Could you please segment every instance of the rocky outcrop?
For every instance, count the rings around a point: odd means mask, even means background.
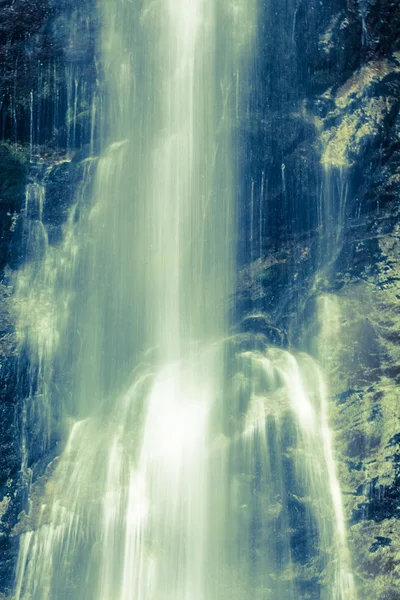
[[[25,428],[24,399],[35,394],[37,366],[26,353],[16,329],[16,307],[13,295],[14,270],[33,258],[28,254],[29,220],[39,220],[39,215],[27,211],[27,184],[37,183],[46,187],[46,202],[42,217],[47,230],[48,243],[52,245],[60,243],[63,227],[84,172],[83,160],[95,148],[97,139],[93,103],[98,83],[95,63],[97,22],[95,4],[92,0],[78,3],[72,0],[3,0],[0,4],[0,54],[2,66],[0,78],[0,341],[0,597],[9,597],[13,584],[19,540],[12,532],[26,501],[27,490],[30,482],[41,475],[39,453],[31,454],[23,447],[22,434]]]
[[[0,54],[2,65],[0,84],[2,100],[0,107],[1,138],[15,143],[32,144],[31,151],[36,155],[48,155],[55,150],[62,151],[79,147],[88,141],[91,132],[84,129],[81,116],[88,111],[91,96],[96,79],[94,63],[96,19],[95,3],[91,0],[80,3],[69,0],[39,0],[34,3],[30,0],[3,0],[0,5]]]
[[[249,146],[258,138],[260,152],[249,168],[253,185],[254,214],[263,214],[262,235],[256,240],[242,239],[243,262],[239,276],[238,299],[238,320],[253,315],[272,331],[281,331],[277,343],[307,351],[319,359],[325,370],[331,392],[331,422],[335,432],[335,448],[349,529],[348,537],[359,594],[369,600],[399,599],[400,555],[400,422],[397,392],[400,374],[400,261],[400,161],[399,126],[400,93],[399,14],[397,3],[392,0],[326,3],[320,8],[313,2],[299,2],[286,13],[288,22],[297,9],[292,42],[285,36],[274,41],[287,51],[279,58],[281,83],[264,92],[260,138],[252,137]],[[274,101],[296,77],[295,91],[288,91],[282,102]],[[250,230],[259,232],[259,222],[254,222]],[[299,72],[292,72],[302,62]]]
[[[330,356],[326,367],[335,396],[332,406],[333,423],[337,432],[337,452],[341,462],[341,477],[350,526],[349,537],[361,592],[365,598],[378,599],[398,598],[398,585],[400,569],[400,480],[399,463],[400,441],[400,418],[398,412],[398,387],[400,375],[400,311],[399,307],[400,289],[400,227],[398,206],[391,207],[360,220],[351,227],[337,265],[331,293],[324,305],[328,315],[322,310],[320,318],[322,333],[325,325]]]

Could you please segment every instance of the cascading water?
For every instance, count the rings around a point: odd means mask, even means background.
[[[35,391],[27,401],[25,430],[26,450],[23,469],[33,460],[29,450],[29,421],[38,420],[43,449],[50,448],[54,427],[69,429],[66,446],[32,487],[30,505],[18,528],[22,532],[15,590],[15,600],[244,600],[250,598],[347,600],[353,596],[340,493],[334,467],[322,377],[312,360],[262,345],[257,351],[246,336],[228,338],[228,310],[234,287],[236,161],[233,140],[249,88],[248,60],[256,19],[256,3],[240,0],[228,4],[214,0],[178,0],[135,2],[100,0],[103,68],[107,92],[101,125],[104,147],[89,191],[83,187],[67,221],[61,246],[49,247],[42,219],[45,189],[33,183],[28,189],[26,215],[41,233],[42,257],[22,268],[17,279],[21,338],[36,361]],[[87,160],[87,180],[96,160]],[[28,233],[33,249],[38,248],[37,238]],[[315,575],[307,574],[310,556]]]

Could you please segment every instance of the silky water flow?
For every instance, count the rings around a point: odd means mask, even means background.
[[[346,543],[345,525],[327,418],[327,402],[322,375],[309,356],[298,357],[242,336],[228,336],[229,306],[234,287],[236,157],[232,135],[248,98],[250,57],[257,17],[254,1],[180,0],[134,2],[100,0],[103,68],[107,92],[100,123],[105,149],[100,157],[85,160],[84,181],[64,228],[62,244],[52,245],[43,218],[48,172],[27,184],[25,212],[27,247],[33,258],[20,269],[15,283],[21,345],[30,357],[31,392],[25,402],[23,417],[23,469],[30,491],[28,505],[15,531],[21,536],[14,600],[294,600],[309,597],[304,575],[310,555],[318,582],[314,596],[326,600],[347,600],[355,595]],[[48,467],[30,467],[47,451]],[[54,441],[64,437],[67,441],[54,453]]]

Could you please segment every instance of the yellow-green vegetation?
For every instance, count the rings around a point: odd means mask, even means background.
[[[362,148],[362,144],[368,137],[372,138],[378,135],[384,125],[385,119],[389,114],[396,102],[396,98],[388,95],[381,95],[375,96],[371,93],[372,87],[383,81],[388,75],[400,73],[400,62],[398,52],[389,59],[370,62],[359,70],[336,91],[330,90],[324,94],[324,98],[334,101],[334,109],[329,112],[325,120],[327,124],[325,131],[321,132],[322,154],[321,160],[324,165],[341,168],[351,166]]]
[[[321,139],[324,149],[321,163],[335,167],[348,167],[352,165],[354,161],[352,155],[356,156],[359,152],[363,141],[369,136],[375,136],[379,133],[379,128],[383,126],[385,118],[389,113],[395,102],[395,98],[365,98],[362,102],[361,107],[356,109],[352,112],[346,112],[343,117],[339,125],[326,131],[321,134]]]
[[[400,72],[400,62],[397,54],[393,54],[393,60],[386,59],[377,61],[373,61],[364,66],[355,73],[348,79],[344,85],[339,88],[335,96],[335,103],[337,107],[342,109],[347,107],[352,102],[365,96],[368,92],[371,85],[383,80],[388,74]]]

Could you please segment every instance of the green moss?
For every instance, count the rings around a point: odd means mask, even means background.
[[[354,162],[353,156],[359,155],[364,138],[377,136],[384,123],[384,121],[396,101],[392,98],[377,97],[379,98],[364,98],[360,108],[347,111],[342,115],[342,119],[338,125],[322,133],[321,138],[323,145],[325,148],[322,157],[322,164],[337,167],[350,167]]]

